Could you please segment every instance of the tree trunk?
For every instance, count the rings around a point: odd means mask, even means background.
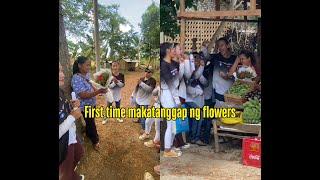
[[[96,71],[97,73],[100,69],[100,53],[99,36],[99,32],[98,15],[98,4],[97,0],[93,0],[94,10],[94,33],[95,49],[96,66]]]
[[[70,60],[67,43],[64,24],[62,10],[61,3],[59,0],[59,61],[62,67],[63,67],[63,71],[65,76],[65,83],[64,88],[63,88],[67,97],[70,98],[71,96],[71,86],[72,68],[70,62]]]

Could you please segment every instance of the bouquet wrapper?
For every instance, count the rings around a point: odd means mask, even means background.
[[[101,70],[93,74],[93,76],[95,80],[94,83],[93,83],[96,87],[103,88],[107,88],[111,81],[113,77],[112,76],[111,70],[109,69],[99,69]],[[105,86],[103,86],[100,84],[96,82],[95,81],[97,81],[97,78],[101,75],[103,74],[106,73],[108,77],[108,79],[106,81]]]

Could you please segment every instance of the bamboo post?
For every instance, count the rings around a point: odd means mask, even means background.
[[[216,11],[220,11],[220,0],[215,0],[215,9]],[[215,18],[219,20],[221,18],[219,17]]]
[[[250,10],[256,10],[256,0],[250,0]]]
[[[186,26],[185,22],[185,18],[181,18],[180,25],[180,43],[181,49],[185,50],[185,30]],[[180,12],[182,15],[185,11],[185,0],[180,0]]]
[[[248,9],[247,4],[247,0],[246,0],[244,1],[243,2],[244,10],[247,10]],[[247,20],[247,16],[244,16],[244,20]]]

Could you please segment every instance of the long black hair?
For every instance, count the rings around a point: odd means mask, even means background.
[[[216,46],[218,43],[218,42],[222,41],[225,42],[226,45],[229,45],[230,44],[229,40],[225,37],[223,37],[219,38],[216,42]],[[231,47],[229,47],[228,50],[231,51],[232,51]]]
[[[245,50],[241,50],[238,56],[243,55],[247,58],[250,58],[252,66],[253,65],[257,64],[256,63],[255,56],[254,55],[251,51]]]
[[[88,59],[87,57],[83,56],[79,56],[75,62],[74,61],[73,68],[73,75],[81,72],[80,71],[78,64],[79,65],[80,64],[81,65],[85,63]]]
[[[218,43],[220,41],[224,41],[226,45],[229,45],[230,44],[227,38],[226,37],[223,37],[219,38],[216,42]]]
[[[171,48],[173,48],[173,44],[168,42],[163,42],[165,43],[160,44],[160,60],[164,60],[163,59],[167,54],[167,50]]]

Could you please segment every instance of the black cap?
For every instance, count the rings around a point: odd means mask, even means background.
[[[153,69],[150,67],[148,68],[147,69],[146,67],[145,72],[152,73],[153,73]]]

